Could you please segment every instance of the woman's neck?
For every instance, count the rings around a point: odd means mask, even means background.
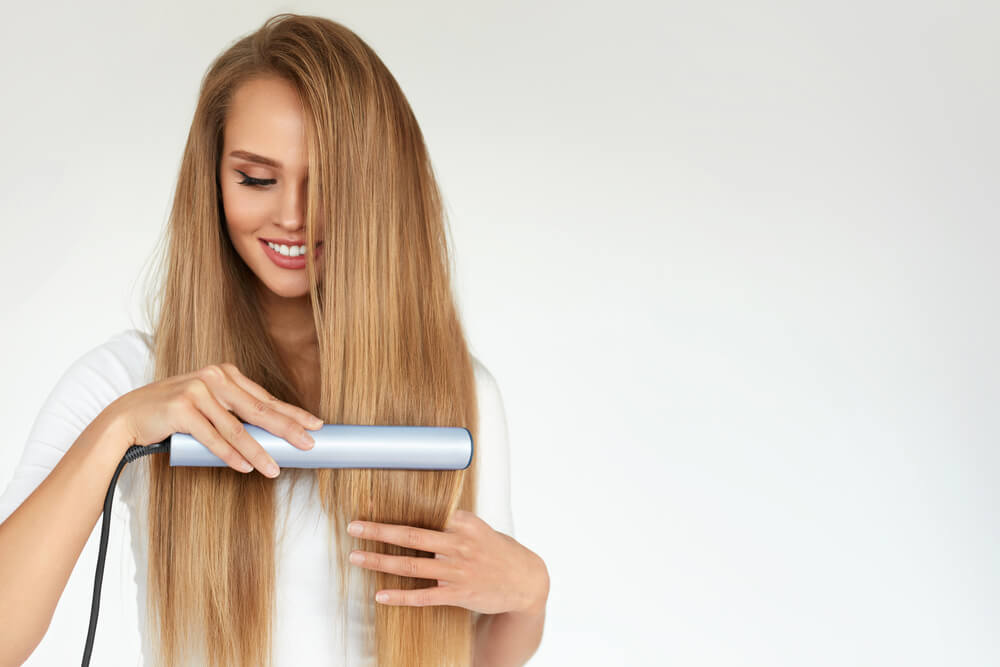
[[[283,363],[292,375],[292,382],[306,403],[300,407],[313,412],[318,411],[320,397],[319,346],[314,322],[310,294],[294,298],[280,296],[259,284],[259,295],[265,323],[273,343]]]

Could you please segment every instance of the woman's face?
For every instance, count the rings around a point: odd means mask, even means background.
[[[304,254],[299,254],[306,237],[304,209],[307,179],[307,159],[301,106],[294,88],[283,80],[271,78],[249,81],[236,90],[225,124],[223,150],[218,174],[227,229],[235,249],[262,283],[276,295],[292,298],[308,295],[309,287]],[[266,241],[274,242],[275,251],[269,248]],[[281,245],[287,245],[283,256]]]

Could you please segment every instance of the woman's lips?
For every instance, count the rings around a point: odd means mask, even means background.
[[[272,249],[264,239],[259,239],[266,255],[270,258],[273,263],[282,268],[296,270],[306,268],[306,259],[305,255],[300,255],[296,257],[288,257]],[[321,244],[317,244],[314,253],[314,259],[320,259],[320,251]]]

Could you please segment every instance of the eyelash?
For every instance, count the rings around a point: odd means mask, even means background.
[[[238,184],[250,187],[256,187],[258,188],[275,183],[277,179],[258,179],[251,177],[239,170],[234,170],[243,176],[245,180],[238,183]]]

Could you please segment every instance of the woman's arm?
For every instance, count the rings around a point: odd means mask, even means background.
[[[477,620],[475,646],[474,667],[521,667],[534,655],[540,643],[543,631],[548,590],[548,581],[546,575],[546,587],[542,596],[533,606],[521,611],[511,611],[495,614],[484,614]]]
[[[89,424],[55,466],[31,493],[0,526],[0,625],[4,639],[0,653],[0,665],[19,665],[28,659],[46,634],[61,595],[96,523],[101,516],[111,478],[129,445],[127,435],[112,413],[105,411]]]
[[[479,510],[489,517],[496,529],[514,537],[510,491],[510,450],[505,408],[496,379],[477,358],[476,363],[479,405],[481,446],[478,451],[482,473],[479,479]],[[474,667],[491,667],[522,666],[536,652],[542,637],[548,588],[548,573],[541,558],[537,558],[538,572],[538,594],[534,601],[527,604],[525,609],[480,615],[476,627]]]

